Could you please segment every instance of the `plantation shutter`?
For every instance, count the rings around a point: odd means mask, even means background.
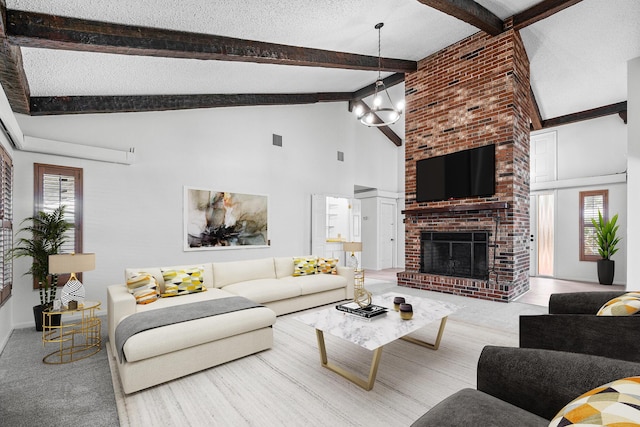
[[[1,158],[0,165],[0,219],[1,223],[0,234],[0,306],[9,298],[11,294],[13,274],[12,269],[12,262],[7,255],[8,251],[13,247],[13,231],[12,227],[13,217],[12,191],[13,185],[13,170],[12,161],[7,152],[0,146],[0,154]]]
[[[51,213],[60,206],[65,206],[65,214],[64,219],[68,222],[74,225],[74,227],[70,229],[65,233],[67,237],[65,244],[61,248],[60,253],[71,253],[76,251],[75,245],[75,214],[76,209],[75,190],[75,178],[72,176],[47,173],[43,173],[43,205],[42,210],[47,213]]]
[[[66,243],[60,248],[60,253],[82,253],[83,245],[83,208],[82,204],[83,198],[83,168],[34,163],[34,215],[41,211],[50,213],[60,206],[65,206],[65,212],[64,219],[74,226],[67,232]],[[59,275],[58,285],[63,285],[69,279],[69,275]],[[78,280],[82,281],[82,274],[77,273]],[[34,279],[34,290],[39,286]]]
[[[607,200],[608,190],[603,190],[599,191],[580,192],[580,201],[581,205],[580,220],[581,225],[580,260],[585,261],[595,261],[601,258],[599,254],[598,249],[595,227],[593,226],[592,219],[598,221],[599,212],[601,212],[605,221],[607,218]]]

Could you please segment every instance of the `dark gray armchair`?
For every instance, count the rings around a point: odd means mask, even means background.
[[[597,312],[606,302],[627,292],[628,291],[606,291],[602,292],[585,292],[558,294],[552,294],[549,301],[549,315],[520,316],[520,347],[556,350],[596,355],[631,361],[640,362],[640,316],[596,316]]]
[[[471,426],[494,427],[511,427],[548,426],[550,420],[568,403],[585,392],[603,384],[625,377],[640,375],[640,363],[583,354],[534,349],[486,346],[483,350],[479,359],[477,371],[477,389],[464,389],[447,398],[435,406],[411,425],[415,427],[466,427]]]

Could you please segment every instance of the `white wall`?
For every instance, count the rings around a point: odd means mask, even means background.
[[[618,174],[623,181],[627,165],[627,127],[617,114],[600,118],[533,132],[532,136],[551,131],[557,131],[557,173],[558,181],[542,183],[546,187],[556,192],[556,206],[554,274],[556,278],[562,279],[597,282],[596,263],[579,261],[579,191],[609,189],[609,216],[619,213],[620,236],[623,237],[618,252],[612,257],[616,262],[615,284],[627,284],[627,188],[627,183],[600,183],[606,178],[599,178]],[[571,186],[564,188],[557,188],[569,182]]]
[[[310,251],[311,193],[353,195],[354,183],[396,191],[404,184],[398,182],[397,157],[403,155],[403,149],[396,147],[376,129],[363,126],[354,119],[343,102],[299,106],[271,107],[249,107],[166,112],[39,117],[18,116],[24,134],[48,139],[122,149],[136,147],[136,163],[129,166],[22,152],[15,152],[15,217],[19,219],[33,214],[33,162],[80,167],[84,168],[84,251],[97,253],[96,270],[83,274],[88,298],[106,302],[106,286],[123,282],[124,267],[140,267],[304,254]],[[183,189],[185,185],[269,196],[269,226],[270,248],[183,252]],[[30,289],[28,277],[21,277],[28,267],[26,259],[15,262],[14,325],[32,325],[31,307],[37,303],[37,294]],[[273,133],[283,136],[283,148],[272,146]],[[344,151],[344,162],[337,161],[337,151]]]
[[[628,236],[634,236],[628,239],[627,248],[628,272],[627,270],[628,289],[637,289],[640,283],[640,239],[640,204],[640,87],[640,56],[628,62],[628,95],[627,106],[628,128],[628,182],[627,186],[628,202],[627,217],[635,219],[628,224]]]

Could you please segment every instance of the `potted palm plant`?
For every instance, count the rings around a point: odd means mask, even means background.
[[[38,331],[42,331],[42,311],[51,306],[56,298],[58,276],[49,274],[49,255],[59,254],[60,249],[67,239],[66,233],[73,225],[64,219],[64,205],[60,207],[49,213],[40,210],[36,215],[24,219],[21,224],[28,223],[19,230],[16,236],[24,233],[29,235],[17,238],[15,245],[9,253],[12,258],[31,257],[32,261],[31,267],[24,275],[31,274],[38,284],[39,290],[40,304],[33,307],[35,324]]]
[[[618,214],[614,215],[610,220],[605,221],[600,211],[598,213],[598,221],[592,218],[592,222],[595,228],[599,255],[603,258],[597,261],[598,280],[600,284],[608,285],[612,285],[615,272],[615,261],[609,258],[619,250],[616,247],[620,240],[616,235],[619,227],[617,224]]]

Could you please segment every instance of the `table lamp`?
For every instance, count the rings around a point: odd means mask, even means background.
[[[95,253],[83,253],[79,254],[62,254],[49,256],[49,274],[63,274],[70,273],[70,277],[68,281],[63,287],[60,300],[64,306],[68,306],[71,301],[83,302],[85,297],[85,290],[83,284],[76,278],[76,273],[93,270],[95,269]]]
[[[352,267],[357,270],[358,261],[356,255],[355,257],[355,252],[362,252],[362,242],[343,242],[343,250],[346,252],[351,252],[351,254],[347,266]]]

